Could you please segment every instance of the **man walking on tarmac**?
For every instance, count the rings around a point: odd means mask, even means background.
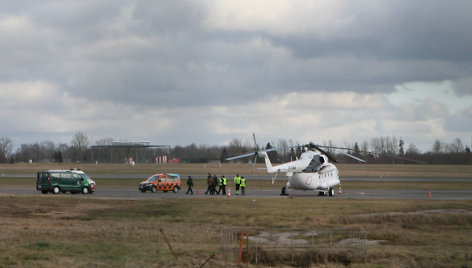
[[[240,187],[241,179],[239,176],[239,174],[237,174],[234,178],[235,187],[235,191],[236,195],[239,195],[239,191]]]
[[[245,195],[246,182],[246,178],[245,180],[244,176],[242,176],[240,182],[240,186],[242,195]]]
[[[193,194],[193,192],[192,188],[194,184],[193,185],[193,180],[191,176],[188,176],[188,178],[186,184],[188,185],[188,189],[186,193],[187,195],[190,191],[192,196]]]
[[[207,183],[208,187],[206,193],[205,191],[205,195],[207,195],[209,191],[210,193],[210,195],[214,195],[213,184],[214,182],[213,177],[209,172],[207,179]]]
[[[218,184],[219,186],[219,181],[218,177],[214,174],[213,175],[213,188],[214,194],[215,192],[218,196],[219,194],[219,190],[217,190]]]

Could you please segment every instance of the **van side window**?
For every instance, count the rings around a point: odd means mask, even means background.
[[[70,173],[62,173],[61,176],[62,179],[71,179],[72,178],[72,174]]]
[[[78,174],[72,174],[73,179],[81,181],[79,180],[83,180],[83,178]]]
[[[166,181],[166,177],[164,176],[160,177],[159,178],[159,182],[165,182]]]
[[[61,173],[55,172],[51,173],[49,174],[51,175],[49,175],[51,179],[60,179],[61,177],[61,175],[60,177]]]

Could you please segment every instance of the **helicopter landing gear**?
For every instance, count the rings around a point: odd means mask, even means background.
[[[328,190],[329,197],[330,196],[334,196],[334,190],[331,186]]]
[[[334,196],[334,190],[331,186],[327,191],[320,191],[318,192],[318,196]]]
[[[286,187],[282,187],[281,194],[283,196],[287,196],[288,195],[287,190],[287,188]]]

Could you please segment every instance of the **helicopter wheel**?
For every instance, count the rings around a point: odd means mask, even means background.
[[[281,194],[281,195],[285,195],[284,196],[288,195],[287,190],[287,188],[286,187],[282,187]]]
[[[331,186],[328,190],[329,197],[330,196],[334,196],[334,190]]]

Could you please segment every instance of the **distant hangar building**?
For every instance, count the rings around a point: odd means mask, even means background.
[[[148,141],[129,141],[124,140],[120,141],[114,141],[110,144],[104,145],[95,145],[91,147],[96,162],[105,163],[144,163],[167,163],[170,155],[170,145],[156,145],[152,144]]]

